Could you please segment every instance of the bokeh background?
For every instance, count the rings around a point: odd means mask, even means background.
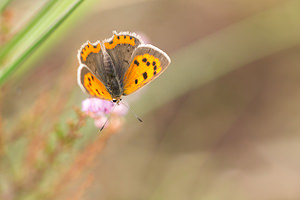
[[[186,0],[86,0],[28,57],[0,87],[0,199],[106,199],[192,200],[229,199],[245,200],[260,199],[300,199],[300,133],[300,45],[300,1],[282,0]],[[86,40],[95,41],[111,37],[113,30],[137,32],[147,38],[151,43],[167,52],[173,62],[164,74],[140,91],[127,98],[132,110],[143,119],[144,123],[139,123],[131,113],[99,134],[92,120],[80,113],[81,102],[87,97],[76,84],[77,51]],[[12,0],[1,14],[1,45],[5,44],[33,18],[49,0]]]

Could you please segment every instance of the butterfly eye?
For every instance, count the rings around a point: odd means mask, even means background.
[[[120,97],[116,97],[118,98],[112,100],[113,104],[114,103],[120,104],[119,103],[122,99]]]

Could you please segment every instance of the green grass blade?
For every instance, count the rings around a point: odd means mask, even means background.
[[[3,0],[1,1],[0,2],[0,13],[2,13],[6,7],[11,1],[12,0]]]
[[[58,0],[52,0],[37,14],[31,22],[28,23],[26,27],[12,38],[4,47],[0,49],[0,65],[8,54],[9,54],[11,50],[15,48],[18,44],[32,29],[39,21],[48,11],[57,1]]]
[[[83,0],[67,0],[63,1],[55,0],[51,0],[45,7],[22,32],[17,35],[5,46],[1,49],[0,54],[0,62],[1,66],[0,71],[0,85],[4,83],[4,82],[17,67],[35,50],[36,50],[39,45],[45,41],[52,32],[83,2]]]

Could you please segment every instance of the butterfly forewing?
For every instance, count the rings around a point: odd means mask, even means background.
[[[125,32],[121,32],[119,33],[113,32],[113,36],[110,38],[104,41],[104,44],[106,51],[109,55],[114,65],[116,74],[119,81],[123,83],[123,78],[125,73],[130,65],[130,62],[132,54],[136,48],[138,46],[142,43],[141,39],[135,34],[133,33]]]
[[[92,96],[107,100],[112,100],[112,98],[111,96],[104,85],[103,84],[86,66],[82,65],[78,68],[78,83],[82,90],[86,92]]]
[[[94,72],[99,73],[99,69],[102,64],[103,66],[103,54],[101,45],[99,41],[95,42],[96,43],[91,43],[88,41],[82,45],[78,53],[78,57],[80,61],[80,63],[85,65]]]
[[[170,59],[166,53],[152,45],[140,45],[133,53],[130,66],[126,72],[124,76],[123,84],[124,88],[123,95],[129,95],[159,76],[168,66],[170,63]]]

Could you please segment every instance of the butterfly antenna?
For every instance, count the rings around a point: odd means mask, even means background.
[[[109,120],[111,116],[111,115],[110,113],[109,115],[102,127],[99,129],[99,132],[101,132],[104,128]],[[117,104],[115,104],[112,109],[111,112],[112,113],[114,110]]]
[[[100,127],[99,132],[101,132],[102,131],[109,120],[109,118],[107,118],[105,122],[101,128]]]
[[[131,113],[132,114],[136,117],[137,120],[142,123],[144,121],[139,117],[138,116],[131,108],[130,110],[130,107],[128,105],[123,102],[121,102],[124,106],[128,108],[128,109]]]

